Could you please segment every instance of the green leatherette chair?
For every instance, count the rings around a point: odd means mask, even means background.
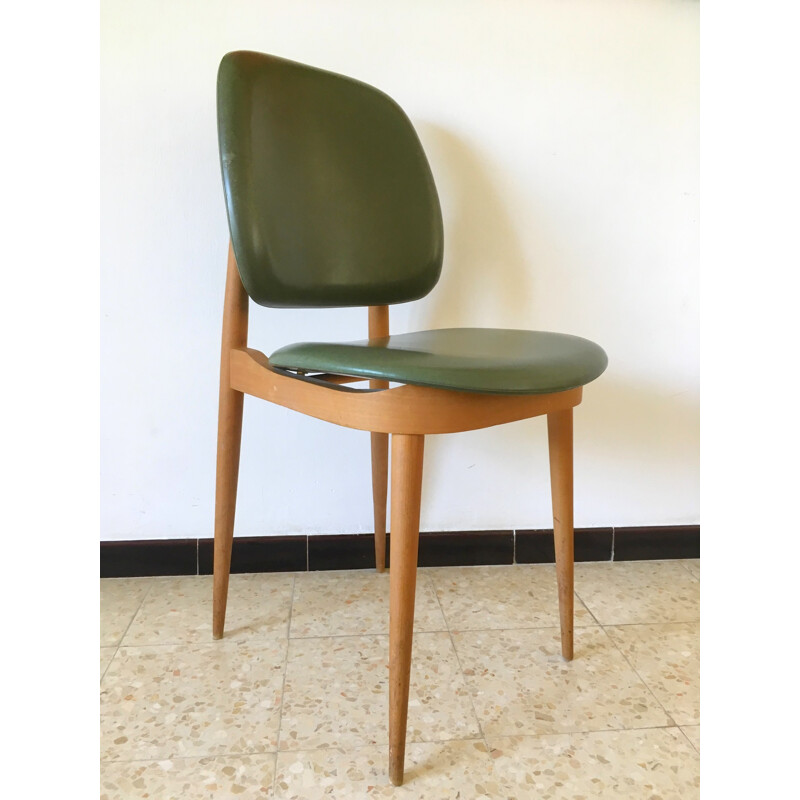
[[[601,347],[579,337],[547,332],[469,328],[389,335],[388,306],[421,298],[432,290],[440,277],[443,253],[442,215],[429,165],[410,120],[391,98],[362,82],[278,58],[251,52],[233,52],[223,57],[218,74],[218,130],[223,180],[231,238],[223,319],[218,444],[214,568],[214,638],[223,636],[231,556],[244,394],[249,394],[340,425],[371,432],[376,566],[384,570],[389,434],[392,441],[391,509],[389,774],[393,784],[402,784],[411,657],[424,435],[480,428],[539,415],[547,416],[563,656],[573,658],[572,408],[581,401],[582,387],[602,374],[608,361]],[[363,306],[368,308],[368,339],[343,343],[307,342],[281,347],[269,357],[247,346],[248,297],[261,306],[292,308]],[[368,381],[369,388],[357,389],[346,384]]]

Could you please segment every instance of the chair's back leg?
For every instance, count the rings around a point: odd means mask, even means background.
[[[386,538],[386,521],[389,443],[389,434],[371,432],[371,441],[372,482],[373,500],[375,560],[377,572],[384,572],[385,566]],[[385,381],[370,381],[371,388],[387,388],[388,384],[384,386],[377,386],[373,384],[385,384]]]
[[[548,414],[548,432],[556,563],[562,647],[562,655],[567,661],[573,658],[574,569],[573,488],[573,419],[572,408]]]
[[[389,441],[388,434],[372,432],[371,437],[371,456],[374,523],[374,540],[376,568],[378,572],[383,572],[385,568],[386,536],[386,519]],[[388,306],[370,306],[368,312],[368,335],[370,339],[389,336],[389,325]],[[388,389],[389,385],[388,381],[372,380],[368,383],[371,389]]]
[[[248,323],[248,297],[241,283],[232,246],[229,250],[223,317],[220,377],[215,513],[213,607],[213,638],[218,639],[223,636],[229,579],[238,477],[244,395],[230,388],[230,352],[232,348],[246,347]]]
[[[403,777],[413,629],[420,512],[424,435],[394,435],[392,439],[390,609],[390,641],[389,742],[390,779],[394,785],[402,785]]]

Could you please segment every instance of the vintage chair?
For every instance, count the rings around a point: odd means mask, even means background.
[[[222,338],[215,525],[213,636],[223,636],[232,546],[244,393],[338,424],[371,432],[376,568],[384,570],[389,434],[392,442],[390,611],[389,772],[393,784],[401,785],[403,777],[419,528],[424,435],[471,430],[547,414],[562,649],[565,660],[573,656],[573,561],[572,408],[581,402],[582,386],[600,376],[608,363],[603,349],[584,338],[554,333],[495,329],[451,329],[389,335],[388,305],[419,299],[433,289],[440,275],[443,253],[442,215],[429,165],[410,120],[392,99],[369,85],[342,76],[264,54],[242,51],[227,54],[220,64],[217,89],[219,146],[230,233]],[[301,343],[282,347],[269,357],[247,346],[248,297],[260,305],[275,307],[368,307],[368,339],[344,343]],[[366,380],[370,388],[359,390],[343,385]]]

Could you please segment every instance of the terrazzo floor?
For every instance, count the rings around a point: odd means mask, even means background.
[[[576,564],[575,659],[567,664],[560,657],[555,569],[551,564],[419,569],[417,592],[405,781],[398,789],[388,781],[388,575],[369,571],[231,575],[225,639],[211,640],[211,577],[101,579],[101,799],[289,799],[393,797],[456,800],[479,798],[547,799],[633,798],[690,800],[699,796],[699,560]]]

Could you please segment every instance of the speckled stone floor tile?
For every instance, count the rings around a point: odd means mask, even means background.
[[[700,623],[672,623],[667,624],[610,626],[605,629],[678,726],[697,724],[700,718]]]
[[[153,582],[154,578],[108,578],[100,580],[100,646],[111,646],[119,644],[121,640]]]
[[[681,726],[681,730],[687,737],[697,751],[700,752],[700,725],[692,725],[690,726]]]
[[[191,576],[189,577],[156,579],[152,587],[123,640],[124,645],[195,643],[212,641],[212,576]],[[225,626],[225,640],[247,639],[252,640],[287,635],[294,575],[279,573],[232,575],[230,579]]]
[[[552,565],[424,569],[419,572],[405,782],[399,789],[388,782],[388,575],[362,572],[232,575],[225,640],[211,640],[211,577],[101,579],[101,798],[273,798],[287,799],[401,797],[442,800],[477,798],[541,799],[648,798],[697,798],[700,731],[697,712],[699,560],[576,564],[576,659],[568,664],[561,659],[556,584]]]
[[[249,800],[267,800],[272,797],[275,754],[195,758],[184,758],[156,761],[108,762],[101,764],[100,776],[101,782],[100,800],[222,800],[228,800],[233,797]]]
[[[453,632],[453,638],[483,731],[486,736],[496,736],[664,726],[671,723],[657,700],[636,674],[604,631],[598,628],[583,628],[575,630],[575,659],[566,663],[561,656],[559,629],[537,629],[502,631]]]
[[[455,741],[408,745],[403,787],[391,787],[387,775],[388,754],[385,747],[338,748],[277,754],[275,800],[307,800],[404,797],[434,800],[486,798],[513,800],[592,800],[596,798],[659,798],[663,800],[691,800],[699,796],[699,757],[677,728],[496,738],[489,740],[489,751],[482,741]]]
[[[350,747],[388,743],[388,636],[290,639],[284,691],[279,750],[313,749],[334,746]],[[445,633],[420,633],[414,635],[408,721],[408,737],[413,741],[430,741],[479,737],[480,731],[449,634]]]
[[[494,797],[520,800],[591,800],[598,798],[626,798],[630,800],[692,800],[699,797],[699,756],[676,727],[655,729],[489,739],[496,774],[503,776],[502,789]]]
[[[602,625],[666,622],[686,622],[699,620],[700,602],[699,582],[679,561],[642,561],[630,562],[579,563],[575,565],[575,590],[587,608]]]
[[[173,757],[267,752],[276,750],[281,695],[287,639],[275,638],[273,642],[243,643],[220,641],[209,645],[121,647],[108,668],[101,683],[101,760],[169,759]]]
[[[389,629],[389,572],[313,572],[297,575],[294,592],[290,636],[298,637],[342,635],[387,634]],[[417,580],[414,631],[445,631],[447,627],[429,579],[421,570]]]
[[[469,630],[502,629],[559,626],[557,583],[555,565],[537,565],[516,565],[512,568],[494,566],[441,568],[428,570],[450,629]],[[589,626],[598,624],[577,597],[575,598],[575,626]]]
[[[100,647],[100,677],[102,678],[117,649],[116,647]]]
[[[388,746],[376,746],[353,748],[330,748],[321,750],[279,753],[276,767],[275,800],[359,800],[363,798],[413,798],[417,800],[473,800],[503,797],[498,792],[500,785],[494,773],[492,761],[483,740],[412,744],[407,745],[404,782],[402,787],[392,787],[388,777]]]

